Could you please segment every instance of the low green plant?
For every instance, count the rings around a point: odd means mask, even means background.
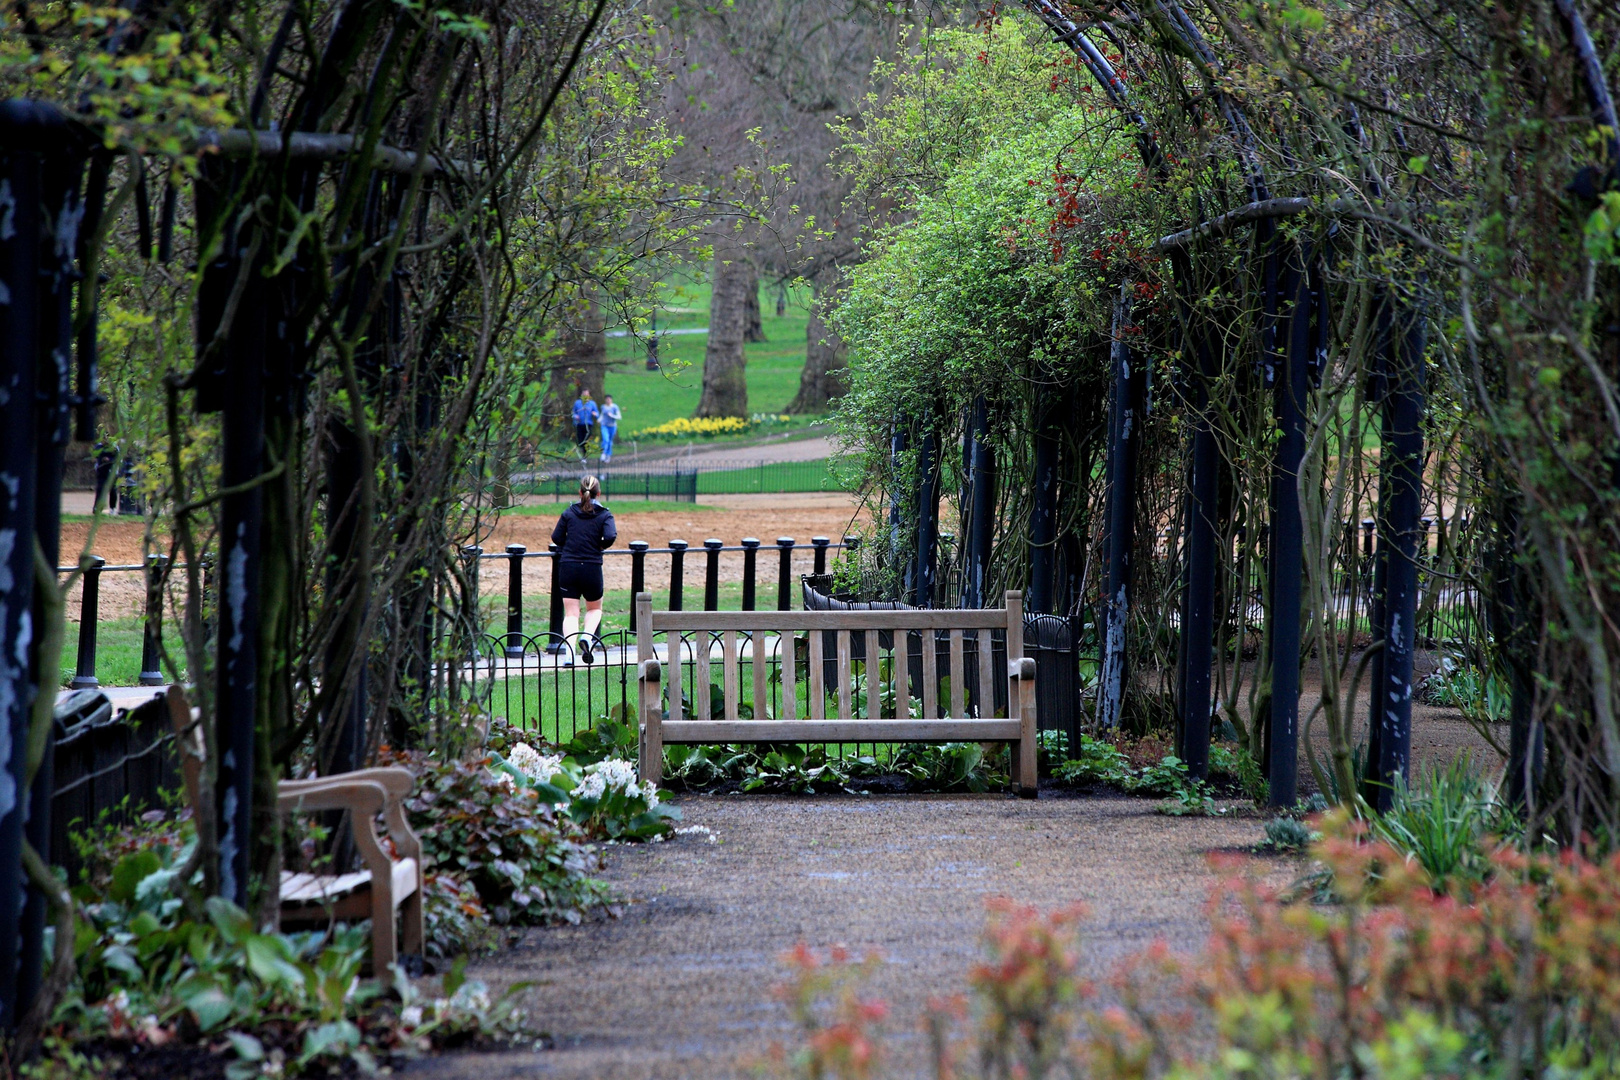
[[[481,902],[496,924],[537,924],[580,921],[584,915],[611,902],[612,893],[607,885],[589,876],[600,862],[584,831],[532,788],[518,787],[488,767],[493,758],[474,761],[444,760],[415,752],[393,754],[388,761],[408,767],[416,777],[415,791],[406,802],[410,823],[420,837],[428,864],[458,874],[476,889]]]
[[[668,835],[681,816],[679,810],[661,802],[655,785],[640,783],[634,762],[621,759],[606,759],[585,767],[578,783],[571,789],[565,814],[593,835],[618,840],[644,840]]]
[[[181,879],[195,840],[176,846],[163,843],[120,857],[103,894],[87,883],[74,889],[82,914],[75,942],[76,978],[52,1020],[73,1042],[102,1041],[151,1047],[225,1039],[239,1058],[226,1071],[232,1079],[264,1075],[268,1063],[274,1074],[291,1076],[329,1067],[374,1072],[380,1056],[414,1052],[439,1043],[440,1034],[476,1029],[494,1033],[511,1019],[512,996],[493,1002],[484,989],[477,1010],[447,1005],[433,1026],[404,1024],[386,1000],[386,984],[358,979],[370,949],[369,924],[338,925],[329,933],[271,933],[256,929],[246,913],[221,897],[206,899],[199,919],[187,912]],[[396,968],[395,995],[417,992]],[[256,1031],[275,1040],[270,1048]]]
[[[634,759],[638,751],[638,733],[633,709],[627,711],[624,705],[616,705],[609,714],[601,717],[590,727],[559,747],[561,754],[582,766],[613,758]]]
[[[1209,770],[1211,777],[1222,777],[1238,785],[1247,797],[1259,805],[1267,798],[1268,787],[1259,765],[1245,746],[1216,743],[1209,748]]]
[[[897,750],[892,765],[893,771],[907,777],[914,785],[936,791],[957,791],[980,792],[1004,789],[1008,785],[1007,756],[1004,747],[988,755],[983,744],[964,742],[938,744],[905,743]]]
[[[1293,852],[1302,851],[1312,843],[1319,835],[1306,823],[1293,817],[1278,817],[1268,821],[1265,826],[1265,846],[1271,850],[1283,852]]]
[[[1486,778],[1469,757],[1463,756],[1445,765],[1422,769],[1411,785],[1398,784],[1387,813],[1372,815],[1369,824],[1373,834],[1422,866],[1436,889],[1443,892],[1455,887],[1476,885],[1489,870],[1492,851],[1501,845],[1501,838],[1519,831],[1517,820],[1500,798],[1496,785]]]
[[[1077,756],[1062,763],[1054,771],[1055,778],[1064,783],[1121,786],[1135,773],[1130,763],[1118,747],[1083,734],[1080,739],[1080,751]]]
[[[1158,812],[1170,816],[1208,816],[1217,812],[1215,800],[1207,782],[1196,780],[1188,780],[1174,791],[1169,799],[1157,807]]]
[[[829,756],[823,746],[806,747],[795,744],[778,744],[760,747],[762,754],[731,758],[741,774],[741,788],[745,791],[772,791],[803,794],[847,788],[851,781],[851,768],[868,764],[875,769],[877,763],[868,757],[860,764]]]

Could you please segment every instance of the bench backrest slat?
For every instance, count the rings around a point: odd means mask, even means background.
[[[1024,657],[1022,595],[1009,591],[1004,609],[810,611],[653,611],[649,594],[637,595],[637,650],[641,689],[641,773],[652,782],[660,776],[664,743],[706,741],[864,741],[1013,740],[1013,778],[1025,795],[1034,793],[1036,724],[1032,661]],[[711,698],[712,648],[720,645],[722,704],[718,717]],[[753,720],[740,721],[744,659],[751,669]],[[1007,717],[999,721],[990,715],[1000,679],[1007,679]],[[946,701],[941,702],[939,648],[944,633],[950,678]],[[969,632],[976,652],[977,690],[969,702],[967,670]],[[893,716],[884,717],[884,663],[894,681]],[[692,674],[691,717],[682,718],[683,670]],[[995,670],[994,637],[1005,635],[1007,670]],[[805,642],[806,686],[802,702],[798,695],[799,641]],[[920,675],[921,717],[911,718],[909,688]],[[857,716],[858,661],[864,674],[865,718]],[[828,691],[836,700],[836,718],[827,717]],[[655,635],[665,636],[664,660],[656,652]],[[769,681],[778,683],[775,708],[769,704]],[[774,680],[768,674],[773,658],[779,667]],[[886,636],[891,657],[884,661]]]
[[[651,610],[649,632],[704,632],[716,633],[727,630],[751,631],[763,626],[770,631],[886,630],[1011,629],[1006,609],[996,608],[882,611],[669,611]],[[1021,642],[1021,624],[1018,631]]]

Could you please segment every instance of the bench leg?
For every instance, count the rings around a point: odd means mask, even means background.
[[[416,890],[402,903],[400,912],[402,952],[407,955],[421,956],[424,952],[425,929],[423,903],[423,892],[425,884],[419,876]]]
[[[1017,760],[1013,770],[1013,778],[1022,798],[1035,798],[1038,791],[1038,723],[1033,664],[1025,661],[1029,668],[1028,676],[1017,679],[1009,689],[1017,695],[1020,735],[1016,752]]]
[[[372,949],[373,977],[382,979],[397,959],[395,928],[395,913],[391,887],[377,881],[374,875],[372,890]]]
[[[663,748],[661,732],[660,680],[648,678],[644,670],[639,682],[640,729],[638,743],[638,777],[643,784],[661,782]]]

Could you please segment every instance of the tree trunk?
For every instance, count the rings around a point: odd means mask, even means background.
[[[750,281],[746,293],[746,307],[747,315],[744,336],[745,343],[754,343],[765,342],[767,338],[763,330],[761,307],[759,301],[759,280],[757,270],[750,261],[748,265]]]
[[[599,406],[605,394],[605,373],[607,365],[603,314],[593,298],[581,319],[558,335],[563,352],[552,367],[543,412],[546,432],[564,436],[572,435],[572,405],[582,390],[588,390]]]
[[[703,371],[702,394],[694,415],[698,417],[747,416],[747,401],[744,343],[748,317],[748,295],[753,292],[757,300],[757,279],[753,266],[738,248],[716,243],[708,337]]]
[[[793,414],[825,412],[831,400],[845,392],[846,351],[843,341],[823,319],[823,308],[835,301],[836,293],[832,287],[819,288],[811,307],[807,330],[807,356],[798,393],[785,411]]]

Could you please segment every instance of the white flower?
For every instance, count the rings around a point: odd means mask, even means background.
[[[527,744],[520,741],[513,747],[508,759],[511,764],[531,779],[538,782],[547,783],[561,770],[562,755],[543,755]]]
[[[622,759],[608,759],[586,767],[584,777],[573,793],[576,798],[589,800],[600,799],[609,791],[619,791],[629,798],[633,799],[645,796],[649,809],[659,804],[656,785],[649,783],[644,787],[639,783],[635,764]]]
[[[410,1005],[401,1011],[401,1022],[405,1027],[414,1028],[421,1026],[423,1019],[423,1008],[418,1005]]]
[[[675,835],[688,835],[709,844],[718,844],[718,835],[711,829],[702,825],[693,825],[674,829]]]

